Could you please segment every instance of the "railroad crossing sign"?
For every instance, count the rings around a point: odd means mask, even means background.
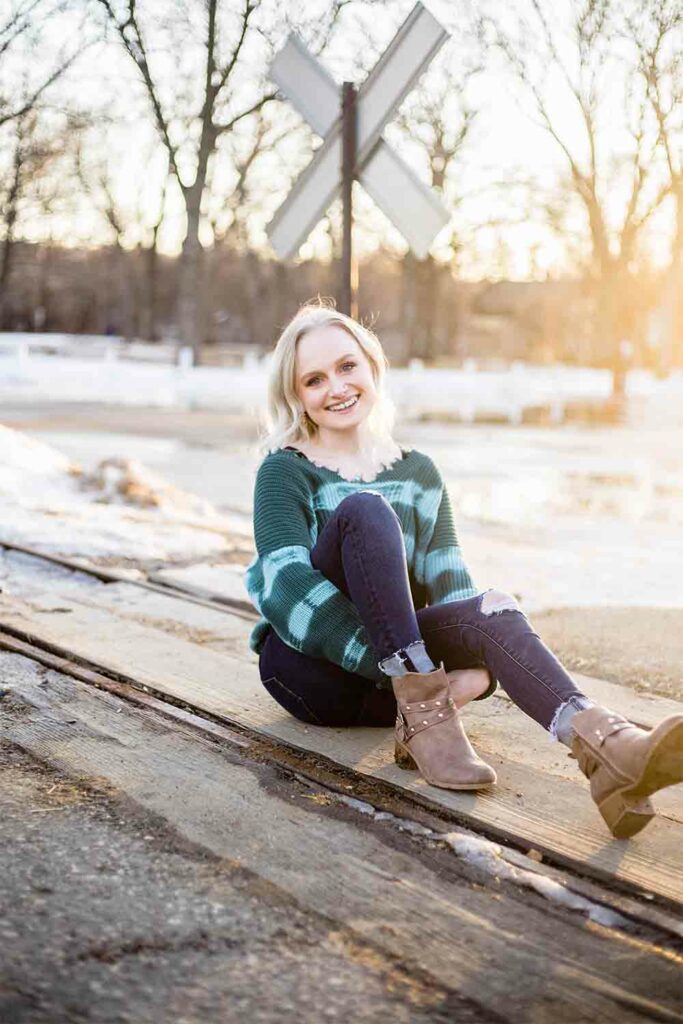
[[[349,83],[344,86],[346,116],[341,116],[340,91],[336,82],[296,35],[292,35],[272,63],[269,75],[324,141],[269,224],[268,232],[272,245],[281,258],[291,258],[344,186],[342,168],[345,164],[351,180],[355,176],[405,238],[419,259],[425,256],[434,237],[448,221],[450,216],[434,192],[427,188],[382,138],[382,130],[449,35],[423,5],[418,2],[356,95],[349,97]],[[346,190],[350,198],[350,179]]]

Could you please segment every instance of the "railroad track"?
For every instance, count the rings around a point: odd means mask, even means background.
[[[150,574],[143,580],[132,578],[124,572],[97,566],[79,560],[44,552],[29,546],[0,541],[0,550],[4,549],[24,554],[75,571],[83,573],[106,583],[124,583],[171,597],[177,597],[190,602],[254,621],[258,620],[258,614],[246,599],[241,600],[190,585],[164,580],[154,573]]]
[[[573,890],[597,897],[607,883],[609,904],[651,923],[660,914],[662,927],[681,938],[680,853],[683,825],[679,799],[660,832],[654,826],[636,844],[624,844],[618,858],[580,784],[545,772],[544,756],[535,764],[533,727],[506,699],[499,699],[494,712],[481,706],[472,713],[473,730],[492,722],[494,743],[486,754],[499,772],[498,793],[481,797],[422,786],[412,773],[402,773],[391,764],[375,730],[321,730],[305,727],[276,708],[259,685],[256,667],[245,660],[247,631],[257,615],[220,594],[217,599],[189,593],[160,581],[130,579],[125,573],[47,554],[26,546],[2,544],[4,548],[65,569],[64,582],[50,574],[45,576],[45,606],[22,599],[22,586],[15,586],[18,597],[0,594],[0,649],[24,657],[81,683],[173,720],[179,728],[191,728],[212,741],[230,745],[275,762],[314,781],[410,819],[426,815],[451,827],[456,823],[496,842],[506,844],[504,857],[523,858],[531,846],[544,856],[538,871],[559,873]],[[98,605],[92,587],[69,578],[76,571],[104,583],[136,588],[141,594],[141,608],[152,602],[158,617],[158,594],[182,612],[193,606],[200,618],[232,631],[242,655],[237,658],[147,626],[133,618],[119,618],[121,606]],[[559,797],[556,824],[538,810],[538,793],[543,801]],[[513,724],[529,730],[529,743],[506,735]],[[31,574],[25,562],[16,569],[17,576]],[[647,707],[647,702],[634,698],[634,708]],[[105,601],[109,586],[98,592]],[[515,760],[521,750],[525,763]]]
[[[0,629],[0,650],[20,655],[55,672],[106,693],[144,711],[159,715],[184,731],[188,729],[213,743],[244,751],[251,760],[277,764],[280,770],[339,796],[344,801],[355,800],[381,814],[390,815],[397,821],[428,829],[436,839],[454,826],[442,815],[434,815],[403,792],[397,792],[392,786],[365,779],[333,762],[272,740],[242,726],[228,725],[217,717],[179,701],[171,701],[161,693],[154,693],[144,684],[126,681],[87,663],[72,652],[56,649],[28,636],[23,637]],[[646,929],[653,939],[677,950],[683,939],[683,923],[668,907],[644,903],[628,893],[568,872],[555,864],[533,862],[521,851],[509,846],[498,851],[505,862],[527,873],[531,869],[540,876],[560,885],[584,899],[615,912],[637,929]]]

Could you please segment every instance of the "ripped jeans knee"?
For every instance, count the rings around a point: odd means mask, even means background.
[[[513,595],[493,589],[488,589],[482,596],[480,608],[481,613],[487,616],[499,614],[507,610],[514,611],[522,611],[516,599]]]

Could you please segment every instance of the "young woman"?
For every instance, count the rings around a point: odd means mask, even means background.
[[[512,595],[492,589],[476,590],[458,544],[448,492],[434,460],[416,449],[400,447],[391,437],[395,410],[383,387],[388,358],[371,330],[321,304],[304,306],[281,334],[271,360],[268,403],[268,428],[254,490],[254,528],[257,553],[246,571],[246,587],[261,617],[250,637],[250,648],[258,653],[261,681],[274,699],[299,720],[323,726],[395,726],[395,759],[402,768],[417,768],[431,785],[454,789],[476,789],[496,782],[496,772],[473,751],[458,711],[468,701],[488,698],[500,683],[518,707],[569,748],[590,781],[592,797],[612,834],[622,839],[640,831],[656,813],[648,797],[658,789],[683,780],[683,715],[670,716],[650,732],[639,728],[617,712],[590,702],[543,643]]]

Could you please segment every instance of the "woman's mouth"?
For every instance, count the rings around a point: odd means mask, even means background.
[[[343,413],[348,411],[356,405],[359,399],[359,395],[356,395],[344,402],[327,407],[328,411],[340,412]]]

